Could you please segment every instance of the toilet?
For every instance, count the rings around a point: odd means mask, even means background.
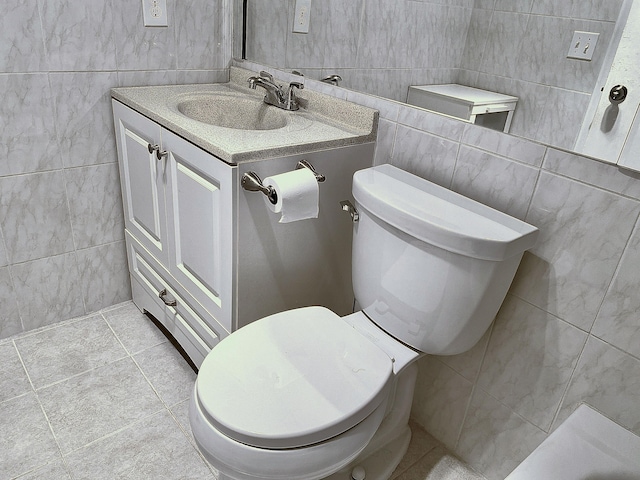
[[[220,473],[220,479],[249,480],[388,479],[406,451],[410,438],[408,422],[417,370],[415,360],[424,354],[451,355],[469,350],[488,329],[505,296],[525,250],[534,245],[538,232],[537,228],[390,165],[382,165],[359,171],[354,175],[352,189],[357,214],[354,218],[352,259],[353,287],[359,310],[342,318],[320,305],[295,309],[262,318],[230,334],[209,353],[200,368],[190,405],[190,422],[196,443],[204,456]]]

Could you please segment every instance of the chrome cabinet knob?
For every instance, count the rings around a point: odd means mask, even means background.
[[[150,154],[153,154],[155,151],[156,159],[159,161],[166,157],[168,153],[164,150],[161,150],[159,145],[155,144],[155,145],[148,144],[148,150]]]

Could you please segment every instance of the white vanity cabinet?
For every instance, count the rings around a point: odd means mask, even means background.
[[[231,332],[262,317],[288,309],[312,305],[323,305],[340,315],[352,312],[354,299],[351,284],[351,217],[340,208],[340,200],[352,200],[351,184],[354,171],[372,166],[375,143],[369,136],[352,141],[353,133],[345,133],[348,139],[343,145],[296,147],[291,153],[257,154],[248,159],[225,161],[189,140],[174,124],[165,127],[114,98],[113,107],[125,217],[125,236],[134,303],[162,323],[198,368],[209,350]],[[241,175],[251,171],[263,178],[294,170],[300,160],[306,160],[327,178],[319,186],[319,218],[283,224],[269,209],[262,193],[243,190],[240,186]],[[247,132],[248,140],[259,135]]]
[[[232,203],[235,193],[235,169],[145,117],[114,100],[113,105],[124,206],[127,250],[135,303],[158,319],[179,342],[197,366],[218,341],[232,330],[232,248],[234,233]]]

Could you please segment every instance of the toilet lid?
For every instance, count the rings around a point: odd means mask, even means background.
[[[208,420],[222,433],[240,442],[254,446],[275,449],[301,447],[326,440],[348,430],[372,413],[386,398],[392,377],[392,362],[389,356],[331,311],[321,307],[307,307],[275,314],[241,328],[219,343],[206,357],[198,374],[196,393]]]

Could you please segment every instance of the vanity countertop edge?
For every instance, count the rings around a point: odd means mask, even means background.
[[[260,98],[264,95],[261,91],[254,91],[245,86],[246,80],[254,72],[231,66],[230,83],[128,87],[111,88],[111,97],[231,165],[252,161],[282,156],[302,154],[331,148],[368,143],[376,141],[379,111],[367,107],[309,90],[301,90],[298,96],[302,102],[299,112],[287,112],[283,110],[286,114],[301,115],[310,120],[311,127],[290,131],[286,129],[261,131],[233,129],[214,126],[185,117],[174,107],[168,104],[167,99],[172,96],[206,93],[240,93]]]

